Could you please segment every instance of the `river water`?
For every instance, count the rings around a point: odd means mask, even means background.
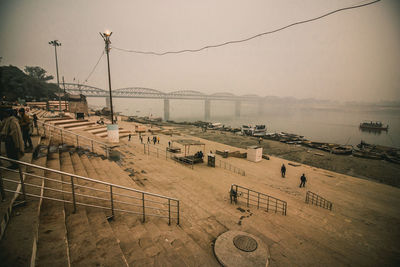
[[[217,122],[234,127],[239,127],[244,124],[266,124],[268,132],[285,132],[299,134],[310,140],[315,141],[356,145],[362,140],[368,143],[376,144],[400,148],[400,107],[392,107],[360,106],[356,107],[343,105],[329,106],[286,103],[269,103],[264,105],[261,110],[254,104],[243,102],[241,106],[241,117],[234,117],[234,102],[224,101],[211,101],[211,115],[210,122]],[[116,111],[126,115],[163,117],[164,109],[164,100],[157,99],[113,98],[113,103]],[[170,100],[170,120],[179,121],[189,121],[204,120],[204,101],[192,100]],[[379,121],[389,125],[389,131],[373,132],[364,132],[359,129],[359,124],[364,121]],[[100,108],[105,106],[105,98],[87,98],[89,106]]]

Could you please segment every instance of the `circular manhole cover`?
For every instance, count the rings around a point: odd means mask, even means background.
[[[256,240],[251,237],[243,235],[238,235],[233,238],[233,242],[236,247],[237,248],[243,251],[247,252],[251,252],[256,250],[258,245]]]

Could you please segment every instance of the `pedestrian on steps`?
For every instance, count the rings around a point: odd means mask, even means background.
[[[286,168],[284,164],[282,164],[281,168],[281,172],[282,178],[285,178]]]
[[[5,142],[6,154],[8,158],[16,160],[20,159],[24,154],[24,144],[21,129],[17,118],[13,115],[14,113],[11,106],[4,105],[0,104],[0,116],[1,124],[0,128],[1,136],[1,140]],[[9,167],[13,169],[18,169],[18,164],[12,163],[13,164]]]
[[[19,111],[19,121],[23,137],[23,138],[25,149],[29,148],[33,148],[32,141],[30,135],[31,120],[30,120],[29,116],[25,113],[25,109],[24,108],[20,108]],[[27,145],[28,143],[29,145],[29,146]]]
[[[128,137],[128,141],[132,140],[131,139],[131,134],[129,134]]]
[[[307,180],[305,175],[304,172],[300,178],[301,182],[299,187],[302,188],[300,187],[305,187],[305,184]]]

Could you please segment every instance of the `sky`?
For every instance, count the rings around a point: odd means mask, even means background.
[[[354,101],[371,102],[400,100],[400,0],[383,0],[374,5],[346,11],[309,23],[300,25],[246,42],[198,52],[161,56],[134,54],[111,49],[110,57],[112,88],[139,87],[153,88],[165,92],[181,90],[196,90],[204,93],[229,92],[239,95],[250,94],[269,96],[324,99],[339,101]],[[369,2],[353,0],[253,0],[249,1],[235,0],[188,0],[98,1],[80,0],[71,1],[59,0],[1,0],[0,5],[0,49],[1,65],[13,65],[22,69],[26,66],[40,66],[56,77],[54,49],[48,42],[57,39],[63,44],[58,50],[60,80],[63,75],[66,82],[84,81],[92,70],[104,49],[104,42],[98,32],[112,31],[112,46],[126,49],[161,52],[195,48],[243,38],[278,28],[297,21],[316,17],[339,8]],[[108,88],[106,57],[104,55],[86,84],[104,89]]]

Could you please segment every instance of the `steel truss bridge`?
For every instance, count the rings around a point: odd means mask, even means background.
[[[123,88],[112,90],[112,97],[125,98],[140,98],[163,99],[176,99],[199,100],[226,100],[235,101],[239,100],[250,101],[258,101],[263,98],[257,95],[246,94],[248,95],[237,96],[231,93],[227,92],[223,92],[211,94],[205,94],[198,91],[188,90],[181,90],[167,93],[154,89],[138,87],[129,87],[127,88]],[[82,94],[88,97],[109,97],[109,91],[104,89],[99,88],[87,85],[78,84],[72,83],[65,83],[65,89],[67,93],[76,94]]]
[[[204,108],[205,113],[204,116],[205,120],[210,120],[211,108],[210,100],[216,100],[235,101],[235,115],[239,118],[241,111],[241,101],[250,101],[258,103],[258,109],[259,113],[262,113],[262,107],[264,102],[264,98],[257,95],[251,94],[237,96],[231,93],[225,92],[210,94],[205,94],[197,91],[189,90],[180,90],[167,93],[154,89],[138,87],[131,87],[127,88],[123,88],[112,90],[112,98],[134,98],[157,99],[164,99],[164,119],[169,121],[170,101],[171,99],[194,100],[204,100],[205,105]],[[82,94],[88,97],[102,97],[109,98],[109,90],[99,88],[87,85],[71,83],[65,83],[65,92],[72,94]]]

